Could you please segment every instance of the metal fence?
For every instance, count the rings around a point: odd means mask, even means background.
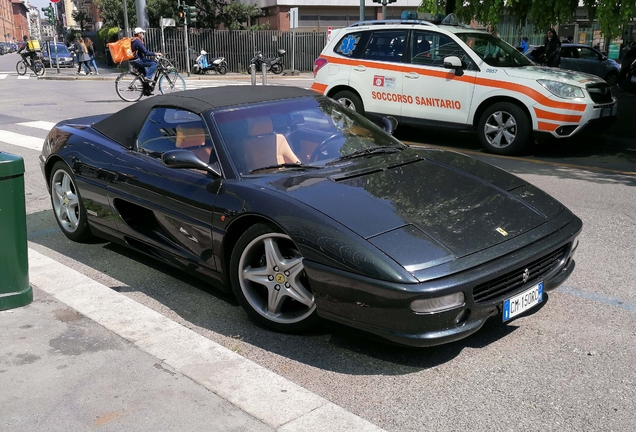
[[[190,63],[191,67],[201,50],[206,50],[209,59],[215,56],[222,56],[227,59],[229,71],[234,72],[247,72],[255,51],[262,51],[264,56],[276,56],[279,48],[287,51],[283,61],[285,69],[291,69],[292,63],[292,32],[266,30],[258,31],[239,31],[200,29],[188,29],[188,44],[191,48],[190,55]],[[163,52],[182,71],[187,70],[186,63],[186,53],[183,28],[165,28],[163,32],[163,47],[162,42],[161,29],[148,29],[145,36],[144,41],[149,50]],[[320,32],[296,32],[295,38],[294,61],[294,69],[305,72],[312,71],[315,59],[319,56],[327,41],[327,34]]]

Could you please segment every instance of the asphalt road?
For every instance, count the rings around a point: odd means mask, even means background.
[[[552,144],[539,153],[531,152],[523,158],[500,158],[481,154],[472,134],[448,135],[423,131],[405,131],[403,136],[422,144],[429,142],[468,152],[516,174],[554,195],[585,221],[573,275],[538,311],[506,325],[492,321],[474,336],[452,344],[428,349],[410,349],[373,343],[341,331],[322,328],[309,335],[293,336],[268,332],[253,325],[234,300],[215,291],[199,281],[138,254],[106,242],[82,245],[69,242],[57,228],[37,161],[38,151],[0,141],[0,150],[23,156],[27,169],[27,221],[30,246],[182,324],[385,429],[394,431],[417,430],[449,431],[464,430],[568,430],[593,431],[632,430],[636,420],[636,292],[635,288],[636,182],[634,162],[627,149],[636,146],[628,136],[600,137],[611,142],[582,153],[573,143],[570,154]],[[11,75],[0,80],[0,131],[43,139],[47,131],[18,123],[33,121],[55,122],[70,117],[111,112],[128,105],[118,100],[112,82],[18,80]],[[0,74],[12,70],[18,57],[0,56]],[[629,133],[631,125],[626,122],[622,127]],[[301,81],[288,83],[306,87]]]

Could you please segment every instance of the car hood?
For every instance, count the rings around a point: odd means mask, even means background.
[[[595,83],[604,83],[605,81],[597,76],[581,72],[541,66],[527,66],[522,68],[509,68],[505,69],[506,74],[512,77],[522,79],[530,79],[534,80],[541,79],[545,79],[552,80],[579,86],[582,84]]]
[[[382,156],[352,163],[350,167],[325,175],[313,172],[272,182],[270,186],[320,211],[373,243],[404,266],[406,260],[399,258],[400,240],[390,247],[385,240],[374,241],[395,230],[413,234],[422,241],[420,249],[432,246],[442,251],[446,260],[460,258],[516,237],[542,224],[562,211],[562,205],[541,191],[513,175],[472,158],[451,152],[406,149],[396,157]],[[370,163],[379,159],[384,159],[381,165]]]

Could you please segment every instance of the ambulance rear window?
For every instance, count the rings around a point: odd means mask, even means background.
[[[356,49],[360,41],[362,34],[360,33],[349,33],[342,38],[336,45],[334,49],[335,52],[341,55],[349,57],[353,57]]]

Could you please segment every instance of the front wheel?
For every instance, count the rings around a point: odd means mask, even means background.
[[[350,91],[340,91],[333,96],[333,99],[342,105],[362,115],[366,114],[365,113],[364,106],[362,101],[359,96]]]
[[[170,76],[163,74],[159,80],[158,84],[160,93],[164,94],[186,90],[186,84],[184,78],[179,74],[174,75]]]
[[[272,73],[277,75],[282,73],[283,72],[283,68],[282,64],[278,63],[276,63],[271,65],[271,69],[270,69]]]
[[[38,61],[35,62],[34,65],[33,69],[36,76],[42,76],[44,75],[46,70],[42,62],[38,60]]]
[[[22,76],[23,74],[24,76],[27,71],[27,66],[25,62],[23,61],[19,61],[16,65],[16,70],[18,74]]]
[[[200,65],[196,64],[192,66],[192,73],[196,74],[200,74],[202,73],[202,69]]]
[[[506,155],[512,155],[520,152],[527,146],[530,141],[531,135],[531,124],[527,114],[518,106],[508,102],[501,102],[492,105],[485,110],[480,118],[477,131],[480,142],[487,151],[495,154]]]
[[[59,161],[53,166],[52,173],[50,180],[50,186],[51,202],[56,220],[64,235],[72,241],[83,242],[90,240],[93,236],[88,225],[88,221],[82,200],[78,189],[77,188],[74,176],[66,163]]]
[[[316,305],[303,264],[303,258],[296,245],[286,234],[276,231],[264,224],[256,224],[245,231],[235,246],[230,259],[230,278],[233,291],[250,318],[263,326],[273,330],[288,333],[295,333],[308,330],[317,323]]]
[[[124,72],[118,76],[115,82],[116,91],[118,95],[122,100],[130,102],[138,101],[143,96],[144,88],[143,82],[139,76],[130,72]]]

